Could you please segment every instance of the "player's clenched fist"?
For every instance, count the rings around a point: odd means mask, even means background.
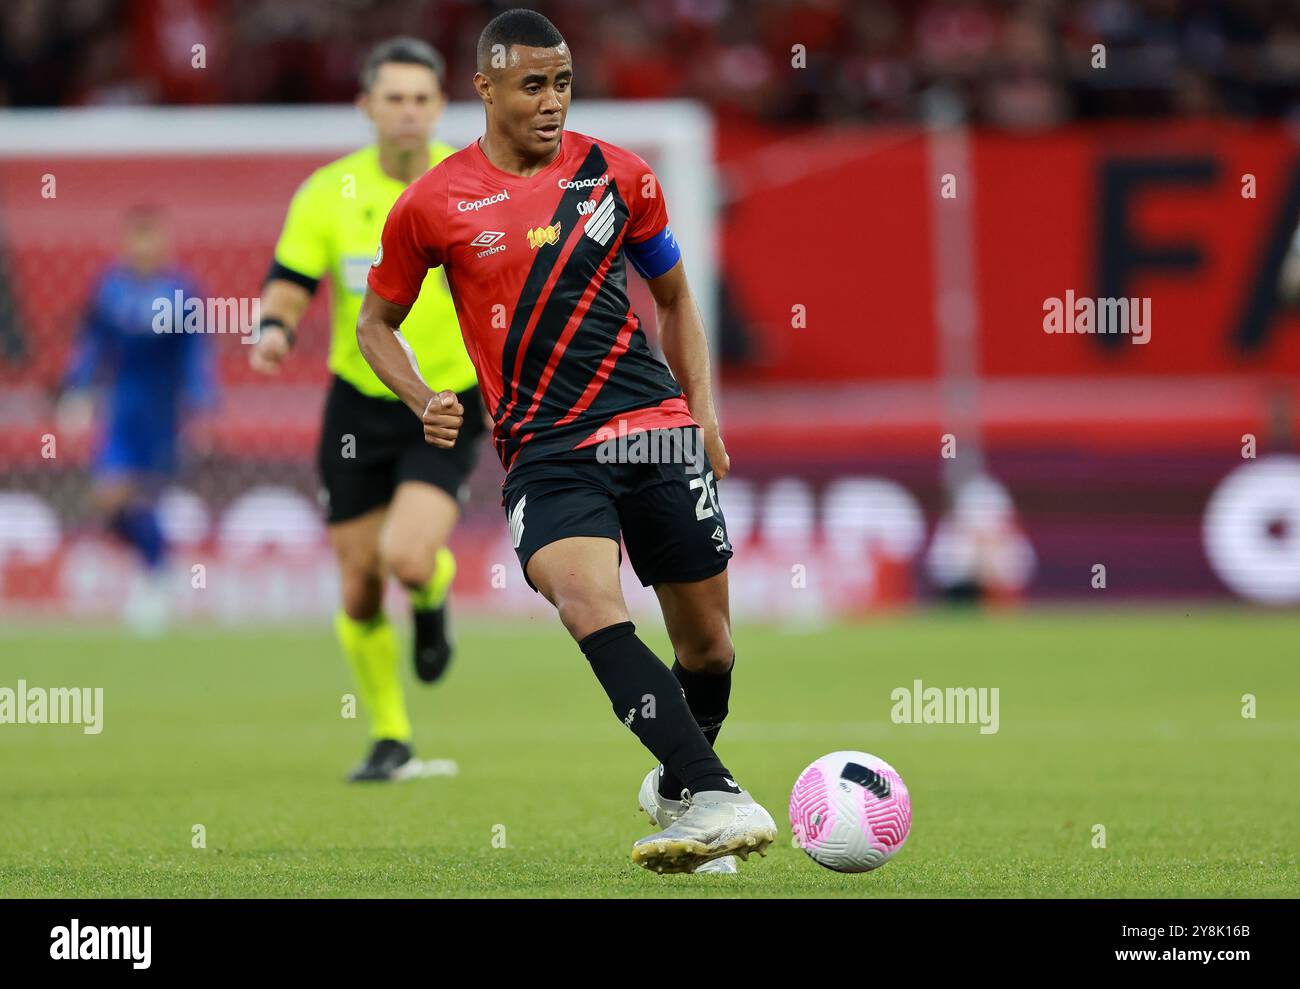
[[[455,392],[444,390],[431,397],[421,417],[425,441],[441,448],[450,448],[454,446],[459,431],[463,422],[464,409]]]

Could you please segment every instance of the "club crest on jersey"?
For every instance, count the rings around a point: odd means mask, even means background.
[[[552,245],[559,242],[562,222],[558,221],[548,227],[541,227],[530,229],[527,233],[527,238],[530,248],[536,249],[544,245]]]
[[[584,229],[587,236],[594,240],[603,247],[607,244],[615,228],[616,221],[615,202],[614,196],[606,194],[586,221]]]

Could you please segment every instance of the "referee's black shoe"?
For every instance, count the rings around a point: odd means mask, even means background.
[[[443,605],[434,609],[416,609],[412,611],[414,628],[413,640],[414,665],[417,678],[426,683],[434,683],[444,675],[452,657],[453,649],[448,630],[447,603],[445,599]]]
[[[376,741],[366,759],[352,770],[348,776],[348,782],[375,782],[398,781],[420,775],[421,769],[420,761],[415,758],[411,746],[407,743],[392,739],[382,739]]]

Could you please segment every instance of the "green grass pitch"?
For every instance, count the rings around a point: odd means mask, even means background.
[[[0,725],[0,897],[806,896],[868,897],[1293,896],[1297,891],[1296,837],[1300,815],[1295,769],[1300,733],[1300,614],[1172,608],[1158,611],[1034,612],[1004,617],[929,613],[799,632],[746,624],[736,627],[738,661],[731,715],[718,743],[725,762],[775,815],[781,837],[766,859],[742,863],[740,876],[656,876],[629,863],[630,845],[650,829],[636,809],[636,790],[651,761],[616,719],[581,655],[553,622],[460,625],[459,652],[445,683],[427,689],[407,680],[420,756],[455,758],[460,775],[364,788],[341,782],[367,741],[364,722],[340,716],[350,679],[326,624],[296,630],[195,628],[143,643],[114,630],[36,626],[0,628],[0,686],[103,686],[104,730],[96,737],[69,726]],[[796,774],[812,759],[835,749],[865,749],[893,763],[910,787],[915,818],[907,845],[893,861],[872,874],[849,876],[825,871],[791,845],[786,802]],[[999,688],[1000,731],[982,736],[975,726],[893,724],[889,692],[920,678],[926,686]],[[641,629],[660,656],[670,654],[656,622]],[[1256,697],[1256,718],[1241,714],[1246,693]],[[195,824],[206,830],[206,848],[192,848]],[[1094,848],[1094,825],[1105,826],[1106,848]]]

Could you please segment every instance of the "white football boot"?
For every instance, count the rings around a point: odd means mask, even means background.
[[[776,826],[770,814],[745,791],[735,794],[718,791],[707,791],[692,795],[684,790],[681,802],[658,797],[656,768],[643,783],[640,800],[642,808],[656,825],[670,815],[674,817],[661,832],[638,840],[633,846],[631,857],[634,863],[658,873],[694,872],[705,866],[736,854],[746,860],[753,851],[763,856],[776,838]]]
[[[122,613],[123,621],[133,635],[140,638],[155,639],[161,637],[170,625],[171,609],[170,576],[162,569],[155,571],[136,573],[128,586],[128,594]]]
[[[641,785],[638,798],[639,806],[656,828],[664,829],[675,823],[684,811],[683,802],[663,797],[659,792],[658,785],[664,767],[660,764],[649,772]],[[698,873],[733,874],[738,872],[735,857],[728,855],[700,865],[693,872]]]

